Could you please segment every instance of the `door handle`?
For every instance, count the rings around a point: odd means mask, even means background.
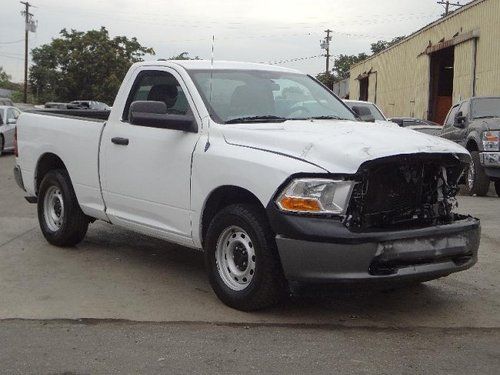
[[[111,140],[114,144],[127,146],[129,143],[129,139],[127,138],[117,137],[113,137]]]

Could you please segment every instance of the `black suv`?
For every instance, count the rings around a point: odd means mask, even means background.
[[[442,132],[440,136],[458,143],[467,148],[471,154],[473,162],[466,177],[466,191],[471,195],[485,196],[488,192],[491,180],[495,183],[496,192],[500,197],[500,97],[474,97],[454,105],[448,113]]]

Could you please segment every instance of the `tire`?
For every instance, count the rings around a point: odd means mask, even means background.
[[[3,155],[4,149],[4,138],[1,134],[0,136],[0,156]]]
[[[484,170],[480,163],[479,152],[475,151],[471,151],[472,163],[466,177],[465,192],[469,195],[486,196],[489,190],[490,185],[490,181],[489,177],[485,174]]]
[[[279,258],[274,237],[265,215],[257,206],[245,204],[234,204],[223,209],[217,213],[208,228],[205,244],[205,260],[210,283],[214,291],[220,300],[230,307],[244,311],[253,311],[269,307],[280,303],[284,298],[288,289]],[[232,259],[226,255],[233,254]]]
[[[500,181],[496,181],[495,184],[495,190],[498,196],[500,197]]]
[[[73,246],[81,242],[85,236],[88,228],[89,222],[88,218],[81,210],[72,186],[69,176],[65,170],[58,169],[48,172],[43,179],[40,185],[38,197],[38,217],[41,230],[48,242],[56,246],[64,247]]]

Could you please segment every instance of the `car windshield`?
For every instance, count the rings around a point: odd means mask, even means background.
[[[383,115],[374,104],[365,102],[346,102],[346,103],[351,109],[358,108],[362,108],[368,110],[376,121],[387,121],[385,117]]]
[[[336,119],[355,120],[355,117],[349,109],[327,89],[307,75],[287,72],[251,70],[193,70],[189,73],[198,89],[213,119],[220,123],[271,122],[282,122],[287,120],[318,119]]]
[[[500,118],[500,98],[479,98],[472,100],[472,117],[476,119],[479,118]]]

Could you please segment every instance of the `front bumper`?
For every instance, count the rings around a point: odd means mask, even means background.
[[[470,217],[461,217],[452,224],[408,230],[386,232],[356,233],[350,232],[341,222],[328,222],[329,229],[322,225],[318,226],[318,220],[325,221],[324,219],[289,217],[287,221],[292,227],[288,226],[288,235],[276,235],[276,242],[286,278],[290,281],[327,283],[336,282],[371,282],[422,281],[431,280],[470,268],[477,262],[477,256],[480,239],[480,220]],[[298,225],[302,229],[312,226],[302,226],[307,221],[315,227],[315,233],[309,236],[302,236],[292,226]],[[279,224],[274,220],[274,224],[283,227],[283,223]]]
[[[495,179],[500,178],[500,152],[481,152],[479,155],[481,164],[484,168],[486,174],[491,178]]]

